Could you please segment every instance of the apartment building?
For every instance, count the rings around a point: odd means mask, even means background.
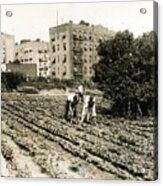
[[[6,71],[6,64],[11,63],[14,61],[14,54],[15,52],[14,47],[15,43],[15,39],[14,35],[7,34],[5,33],[1,33],[1,55],[0,53],[1,59],[1,71]]]
[[[17,44],[15,47],[15,61],[16,61],[21,64],[36,64],[37,72],[37,76],[46,77],[50,76],[49,75],[50,69],[49,49],[49,45],[48,42],[42,41],[38,40],[40,39],[35,40],[31,40],[25,39],[20,41],[20,44]]]
[[[101,25],[91,25],[83,21],[78,24],[76,24],[71,21],[67,23],[53,27],[49,29],[50,40],[51,60],[51,68],[50,72],[51,76],[56,78],[63,79],[69,79],[76,78],[89,80],[94,74],[94,64],[98,63],[99,59],[98,55],[97,48],[100,42],[114,37],[115,32],[109,30]]]

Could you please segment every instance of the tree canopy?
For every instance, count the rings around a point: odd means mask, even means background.
[[[129,117],[140,116],[152,115],[154,110],[154,102],[156,93],[155,91],[157,67],[157,44],[155,38],[155,34],[152,32],[143,34],[143,36],[134,39],[133,34],[126,30],[127,31],[122,32],[118,32],[114,38],[105,42],[101,43],[98,48],[98,53],[100,57],[100,61],[95,67],[95,74],[94,81],[98,84],[100,89],[104,91],[105,98],[111,99],[114,103],[112,109],[113,115],[125,116]]]

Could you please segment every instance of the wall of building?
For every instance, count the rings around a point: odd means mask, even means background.
[[[5,34],[6,33],[1,33],[1,43],[2,47],[1,56],[1,64],[6,64],[8,63],[13,62],[14,58],[15,49],[14,47],[15,43],[15,39],[13,35]]]
[[[50,31],[50,35],[51,53],[51,76],[55,78],[64,79],[70,79],[72,78],[71,67],[71,49],[70,44],[71,40],[70,35],[70,25],[66,24],[65,25],[57,26],[59,27],[50,28],[49,33]]]
[[[28,63],[30,64],[6,64],[6,71],[11,72],[17,72],[22,73],[27,76],[32,77],[36,77],[37,75],[37,68],[36,64],[32,64]]]
[[[77,24],[70,22],[66,24],[60,25],[56,27],[53,27],[49,29],[50,41],[51,50],[52,68],[51,74],[55,77],[61,79],[67,79],[76,78],[89,80],[94,74],[94,70],[93,68],[94,64],[98,63],[99,59],[98,53],[97,52],[97,48],[100,42],[111,38],[114,37],[115,33],[100,25],[91,25],[82,21],[81,23]],[[67,49],[68,50],[64,51],[62,46],[63,46],[64,41],[66,43]],[[65,55],[67,56],[67,60],[65,64],[63,63],[62,62]],[[65,40],[62,39],[63,35],[67,35]],[[63,75],[64,71],[65,68],[66,70],[66,75]],[[58,50],[57,46],[60,46],[59,50]],[[58,59],[59,56],[60,62]]]
[[[15,60],[19,60],[21,64],[36,64],[37,68],[37,76],[40,76],[45,77],[49,76],[50,66],[49,49],[49,44],[46,42],[38,40],[33,41],[27,40],[22,40],[21,43],[15,46]]]

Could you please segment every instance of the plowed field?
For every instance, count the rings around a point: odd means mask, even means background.
[[[110,119],[109,116],[102,114],[102,106],[97,104],[97,123],[82,124],[66,122],[63,117],[64,113],[65,97],[64,95],[55,95],[51,96],[39,95],[31,95],[2,93],[2,157],[5,163],[11,163],[11,170],[9,171],[4,170],[2,173],[3,176],[7,176],[30,177],[30,176],[41,177],[68,178],[121,179],[146,180],[153,180],[155,176],[154,173],[154,134],[156,134],[157,130],[154,126],[152,118],[138,120]]]

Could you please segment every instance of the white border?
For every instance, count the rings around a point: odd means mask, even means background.
[[[147,182],[123,181],[103,180],[74,180],[68,179],[66,180],[58,179],[34,178],[0,178],[0,185],[4,186],[11,186],[9,185],[16,186],[22,185],[25,186],[29,184],[31,185],[29,186],[34,186],[38,185],[40,186],[47,185],[68,186],[79,185],[84,185],[95,186],[93,185],[100,186],[105,186],[112,185],[117,186],[121,184],[122,185],[127,185],[125,186],[134,185],[132,186],[139,185],[156,185],[162,186],[163,184],[163,178],[161,177],[163,174],[163,150],[162,146],[163,140],[163,115],[161,112],[163,109],[163,102],[162,98],[163,92],[163,52],[162,53],[163,47],[163,42],[162,37],[163,29],[162,25],[163,11],[163,1],[161,0],[157,0],[159,8],[159,27],[158,32],[159,30],[159,179],[156,181]],[[77,2],[77,0],[47,0],[49,1],[43,0],[0,0],[0,4],[4,4],[29,3],[45,3],[64,2]],[[86,2],[86,0],[79,0],[79,2]],[[90,2],[94,2],[97,0],[87,0]],[[117,0],[120,1],[124,1],[122,0]],[[102,0],[105,1],[107,0]]]

